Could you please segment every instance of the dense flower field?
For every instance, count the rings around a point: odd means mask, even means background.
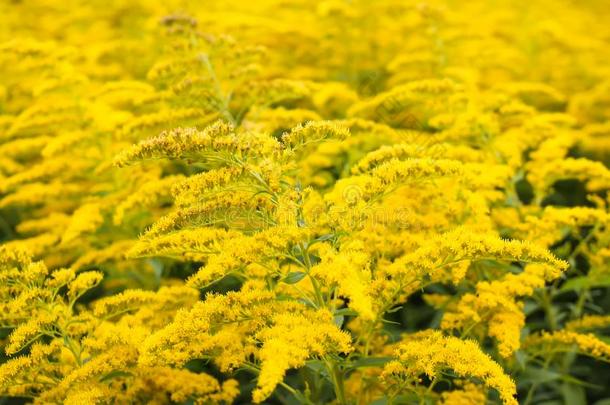
[[[437,404],[610,404],[610,156],[610,11],[606,0],[473,0],[344,0],[160,1],[138,0],[4,0],[0,2],[0,384],[0,403],[89,404]]]

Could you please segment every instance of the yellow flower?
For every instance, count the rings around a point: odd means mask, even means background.
[[[282,134],[282,142],[287,145],[293,148],[301,148],[309,144],[319,142],[330,138],[335,139],[342,140],[348,137],[350,134],[349,130],[340,124],[332,121],[311,121],[303,125],[299,124],[289,132]]]
[[[602,329],[608,327],[610,324],[610,315],[586,315],[581,318],[573,320],[566,323],[565,328],[572,331],[586,330],[597,329]]]
[[[540,334],[532,335],[525,340],[524,345],[525,349],[534,350],[534,352],[544,356],[548,353],[550,355],[557,351],[564,351],[568,352],[575,349],[578,353],[586,355],[606,361],[610,361],[610,345],[600,339],[592,334],[583,334],[568,330],[561,330],[553,332],[543,332]],[[536,351],[541,349],[542,347],[542,351]]]
[[[256,338],[262,342],[262,347],[257,356],[261,362],[261,369],[258,379],[257,387],[253,392],[253,399],[254,403],[260,403],[266,399],[283,379],[286,372],[289,368],[298,368],[304,366],[307,359],[316,356],[324,356],[330,353],[347,353],[352,350],[350,338],[346,333],[339,330],[332,322],[332,317],[330,313],[323,311],[308,316],[286,313],[273,316],[273,326],[265,329],[256,334]]]
[[[62,237],[62,243],[67,243],[72,241],[84,234],[94,232],[103,223],[104,219],[102,212],[102,205],[95,203],[94,203],[84,205],[76,210],[73,214],[71,219]]]
[[[604,331],[609,322],[603,293],[610,273],[610,68],[610,10],[603,0],[581,2],[525,1],[412,1],[277,0],[190,3],[182,15],[183,0],[93,1],[0,1],[0,347],[0,397],[43,403],[172,403],[291,402],[353,404],[385,402],[479,404],[500,397],[503,403],[515,404],[515,386],[528,391],[533,402],[543,397],[527,381],[540,362],[560,366],[565,380],[610,359],[607,341],[588,332]],[[545,392],[560,395],[562,380],[545,381]],[[586,398],[602,397],[608,389],[591,393],[585,384]]]
[[[274,139],[266,135],[248,132],[237,135],[233,126],[218,120],[201,131],[194,128],[179,128],[161,133],[160,135],[143,141],[122,152],[114,158],[114,164],[120,167],[142,160],[160,158],[186,158],[199,159],[210,164],[217,164],[221,162],[225,164],[236,164],[240,161],[236,157],[251,154],[260,155],[271,154],[279,152],[279,143]]]
[[[482,351],[475,342],[444,335],[437,331],[430,330],[418,334],[407,336],[407,341],[400,343],[396,352],[397,359],[386,366],[383,375],[388,380],[394,379],[414,378],[421,374],[425,374],[434,379],[444,370],[451,370],[460,377],[474,377],[482,380],[485,385],[498,391],[502,400],[506,404],[517,404],[515,384],[510,377],[505,374],[501,367]]]
[[[96,271],[88,271],[79,274],[75,279],[69,282],[68,287],[68,295],[72,300],[76,300],[76,299],[87,291],[99,284],[103,278],[103,273]]]
[[[370,288],[371,278],[369,264],[370,259],[361,243],[355,242],[350,245],[344,246],[338,252],[333,250],[330,246],[325,244],[316,246],[315,249],[320,257],[320,262],[311,268],[310,274],[324,283],[329,289],[336,285],[338,294],[349,298],[349,306],[356,311],[364,320],[372,320],[376,317],[373,308],[373,301],[372,292]]]
[[[459,389],[447,392],[443,392],[441,395],[442,398],[441,403],[447,405],[477,405],[486,402],[486,394],[482,389],[475,384],[471,383],[465,383],[464,386]]]
[[[183,178],[182,176],[168,176],[161,179],[157,179],[143,184],[135,193],[129,196],[116,207],[113,218],[114,224],[118,225],[122,223],[125,217],[126,213],[135,208],[146,208],[166,198],[167,200],[171,193],[171,188],[175,183]]]

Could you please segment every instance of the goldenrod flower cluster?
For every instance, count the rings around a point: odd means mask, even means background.
[[[610,398],[610,129],[610,13],[605,1],[447,0],[270,0],[192,3],[182,0],[31,0],[0,3],[0,402],[51,404],[448,404],[605,404]]]

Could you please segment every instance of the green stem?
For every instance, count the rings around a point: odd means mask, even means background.
[[[310,273],[310,272],[312,266],[308,251],[308,249],[301,246],[301,251],[303,255],[303,258],[307,275],[308,275],[312,283],[314,290],[318,307],[325,307],[325,301],[321,292],[318,282]]]
[[[64,334],[64,341],[66,344],[66,346],[70,351],[73,355],[78,365],[81,366],[83,365],[81,358],[81,351],[76,349],[76,348],[73,342],[68,336]]]
[[[541,303],[543,306],[546,315],[550,330],[556,330],[558,325],[557,324],[557,320],[554,313],[552,304],[552,300],[551,296],[547,290],[543,290],[541,299]]]
[[[222,104],[222,109],[221,113],[230,123],[237,126],[238,123],[235,118],[230,111],[229,106],[229,102],[228,97],[224,95],[221,85],[211,61],[208,55],[204,54],[200,54],[199,57],[200,60],[204,65],[210,76],[211,77],[216,94]]]
[[[427,397],[432,395],[433,389],[436,384],[438,380],[435,378],[434,378],[431,383],[429,387],[427,389],[423,397],[421,398],[420,399],[420,404],[424,405],[427,401]]]
[[[343,375],[340,369],[337,364],[333,361],[329,360],[325,360],[325,363],[332,381],[337,401],[341,405],[345,405],[346,403],[345,392],[344,388]]]
[[[528,391],[526,398],[524,401],[523,405],[528,405],[531,403],[534,394],[539,385],[539,383],[538,382],[534,382]],[[542,369],[546,371],[553,357],[551,354],[545,361]]]

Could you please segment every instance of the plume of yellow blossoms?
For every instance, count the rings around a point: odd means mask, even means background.
[[[73,269],[60,269],[50,272],[42,262],[32,262],[25,252],[1,246],[0,253],[1,307],[3,311],[1,326],[13,329],[4,348],[5,353],[14,357],[0,365],[0,389],[9,396],[28,397],[47,403],[97,403],[111,396],[118,400],[130,402],[148,401],[164,393],[176,401],[191,399],[198,403],[220,403],[230,401],[237,395],[236,381],[228,380],[221,385],[216,379],[208,375],[192,373],[186,370],[141,368],[137,364],[138,353],[144,337],[174,314],[177,308],[191,305],[197,297],[192,290],[181,287],[164,287],[157,292],[134,290],[98,301],[93,311],[78,307],[77,301],[101,282],[104,275],[98,271],[87,271],[76,274]],[[188,380],[193,385],[186,385],[181,379]],[[125,388],[128,381],[131,388]]]
[[[0,400],[55,404],[174,404],[285,403],[355,405],[374,404],[601,403],[610,397],[605,376],[609,375],[610,199],[610,55],[607,1],[529,0],[418,1],[388,0],[270,0],[192,3],[183,0],[0,1],[0,349]]]
[[[461,377],[474,377],[482,380],[485,385],[498,391],[500,397],[505,404],[518,404],[514,397],[516,390],[515,383],[504,372],[501,367],[482,351],[475,342],[444,335],[437,331],[427,331],[414,335],[408,335],[405,342],[399,344],[396,351],[397,360],[392,361],[385,366],[383,377],[390,380],[395,380],[398,387],[403,379],[417,379],[420,374],[424,374],[433,380],[439,377],[443,370],[450,369]]]

